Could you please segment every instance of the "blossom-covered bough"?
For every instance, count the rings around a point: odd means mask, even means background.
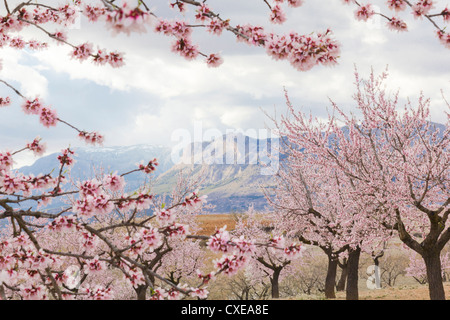
[[[441,1],[427,0],[412,1],[406,0],[387,0],[386,4],[389,9],[384,12],[377,12],[371,3],[362,3],[361,1],[351,0],[341,0],[346,4],[352,5],[356,6],[355,14],[355,18],[362,21],[366,21],[376,14],[387,21],[387,27],[392,30],[399,32],[408,31],[408,24],[398,15],[402,12],[406,12],[411,14],[416,19],[424,19],[430,22],[435,27],[437,36],[439,40],[446,48],[450,48],[450,34],[446,28],[439,23],[436,19],[441,17],[443,23],[447,25],[450,20],[450,11],[448,7],[444,7],[439,3],[438,5],[443,7],[436,8],[436,3]],[[391,12],[395,12],[392,16]]]

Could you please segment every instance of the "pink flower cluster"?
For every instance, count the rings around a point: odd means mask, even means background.
[[[79,199],[75,203],[73,207],[73,211],[77,214],[85,218],[89,218],[95,215],[105,215],[110,213],[114,208],[114,203],[112,200],[110,195],[106,193],[101,183],[94,178],[94,179],[76,183],[79,190]]]
[[[46,145],[45,143],[41,143],[41,139],[40,137],[36,137],[32,142],[27,144],[26,147],[27,148],[33,152],[36,156],[40,156],[44,154],[46,149]]]
[[[163,238],[161,233],[155,228],[150,227],[148,228],[143,228],[132,237],[128,238],[129,245],[132,246],[132,254],[137,255],[142,254],[146,252],[152,252],[163,244]]]
[[[5,152],[1,153],[0,151],[0,172],[3,171],[9,171],[11,168],[13,164],[13,160],[12,156],[10,152]]]
[[[97,286],[92,289],[90,287],[84,288],[80,291],[85,294],[86,294],[88,299],[93,300],[110,300],[113,298],[114,294],[113,290],[110,288],[106,288],[102,286]]]
[[[97,256],[92,259],[84,262],[85,263],[84,266],[83,270],[85,273],[86,274],[92,274],[100,272],[106,269],[106,263],[103,261],[99,260],[99,257]]]
[[[159,210],[156,210],[155,213],[154,213],[158,221],[161,225],[166,225],[171,224],[175,221],[176,217],[176,215],[173,209],[163,209]]]
[[[58,160],[62,166],[65,166],[70,167],[74,165],[75,161],[73,157],[74,155],[74,151],[73,151],[68,148],[63,150],[62,149],[62,154],[57,157]]]
[[[132,33],[142,33],[146,32],[146,26],[152,20],[150,13],[142,10],[139,5],[135,7],[131,6],[124,0],[121,6],[115,6],[115,10],[108,10],[104,13],[106,17],[106,21],[109,28],[110,28],[116,33],[124,33],[128,35]],[[92,15],[95,12],[91,12]]]
[[[170,237],[174,237],[177,236],[183,238],[189,234],[189,229],[187,225],[185,225],[177,223],[174,223],[164,228],[162,232],[166,234]]]
[[[205,275],[203,274],[198,270],[197,271],[197,277],[202,280],[202,285],[205,284],[210,283],[208,282],[215,278],[215,273],[213,272],[211,272]]]
[[[265,41],[266,50],[270,56],[276,60],[288,60],[293,67],[301,71],[306,71],[318,64],[327,65],[336,65],[340,50],[339,44],[331,38],[331,31],[328,30],[324,33],[320,33],[313,35],[303,36],[293,32],[288,35],[279,36],[274,34],[270,34],[267,39],[260,34],[256,39],[256,41]],[[251,39],[255,39],[254,34]]]
[[[139,169],[147,174],[149,174],[156,170],[156,166],[158,166],[158,163],[156,158],[150,161],[145,165],[143,164],[139,164]]]
[[[196,207],[200,207],[202,204],[206,203],[207,195],[200,196],[198,190],[196,190],[187,196],[182,204],[184,206]]]
[[[20,173],[14,173],[5,171],[0,177],[0,192],[11,195],[20,193],[21,191],[24,196],[30,196],[33,190],[44,190],[56,187],[57,182],[57,178],[53,178],[48,175],[39,175],[36,177],[32,174],[27,176]]]
[[[31,114],[38,115],[41,123],[46,127],[56,126],[59,119],[58,118],[56,111],[49,107],[44,107],[38,97],[33,100],[26,100],[22,107],[23,111],[27,114]]]
[[[171,47],[172,51],[189,60],[196,59],[200,53],[198,46],[192,43],[191,35],[192,33],[192,28],[186,21],[176,20],[158,19],[155,28],[155,32],[163,34],[167,36],[172,36],[176,38]],[[211,11],[207,5],[203,3],[197,8],[195,17],[198,22],[205,23],[206,30],[212,34],[220,35],[224,29],[229,28],[229,22],[220,19],[212,14]],[[205,54],[207,65],[211,67],[217,67],[222,63],[222,59],[219,54],[215,53],[207,56]]]
[[[292,244],[284,249],[284,253],[288,256],[292,258],[297,256],[301,255],[302,252],[304,248],[301,244],[292,243],[294,244]]]
[[[227,275],[231,275],[235,274],[243,267],[247,264],[249,260],[248,256],[239,254],[234,254],[230,255],[225,255],[223,256],[219,259],[215,259],[213,262],[215,266],[219,271],[220,272],[222,272]]]
[[[124,177],[119,175],[116,173],[106,175],[103,179],[103,186],[107,189],[114,192],[120,192],[124,190],[125,185],[125,181]]]
[[[78,137],[86,142],[86,143],[96,145],[94,144],[99,144],[101,145],[104,141],[104,136],[96,132],[92,132],[80,131]]]
[[[190,296],[192,297],[196,297],[200,299],[205,299],[207,298],[209,293],[206,289],[207,288],[191,288]]]
[[[207,245],[210,250],[214,252],[231,253],[230,255],[225,255],[220,258],[213,261],[218,271],[230,275],[235,273],[249,261],[249,257],[255,252],[256,248],[254,241],[245,239],[244,236],[238,238],[232,239],[228,231],[226,230],[227,226],[225,226],[220,229],[212,236],[208,239]]]
[[[412,6],[413,14],[413,16],[417,18],[421,18],[423,15],[427,15],[430,11],[431,9],[435,8],[434,5],[433,1],[429,0],[419,0],[416,4]]]
[[[357,20],[366,21],[370,18],[375,14],[375,12],[370,4],[366,4],[368,5],[359,6],[357,10],[355,12],[355,17]]]
[[[61,216],[55,219],[47,226],[49,230],[60,232],[69,231],[73,231],[73,230],[78,228],[78,223],[73,215],[68,215],[70,216]]]
[[[4,97],[6,98],[0,97],[0,107],[5,107],[10,105],[11,103],[11,101],[9,97]]]

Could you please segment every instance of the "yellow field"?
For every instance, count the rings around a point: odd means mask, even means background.
[[[236,222],[235,216],[228,214],[211,214],[207,215],[200,215],[197,217],[202,229],[200,232],[200,235],[210,235],[214,234],[215,230],[222,228],[225,225],[227,225],[227,230],[232,230],[235,228]]]

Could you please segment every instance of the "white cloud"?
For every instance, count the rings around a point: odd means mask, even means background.
[[[35,67],[21,63],[25,59],[27,54],[24,52],[10,48],[3,48],[0,54],[0,58],[2,62],[3,69],[0,71],[0,75],[4,80],[9,81],[18,82],[21,86],[16,88],[24,95],[28,97],[33,97],[38,95],[42,98],[47,98],[48,94],[48,82],[46,78],[40,74]],[[10,83],[14,86],[16,84]]]

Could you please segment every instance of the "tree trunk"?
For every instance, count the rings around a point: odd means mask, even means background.
[[[135,289],[137,296],[137,300],[146,300],[146,296],[147,286],[145,285],[140,285]]]
[[[332,299],[336,298],[335,291],[336,279],[338,262],[337,259],[333,259],[331,255],[328,255],[328,266],[326,279],[325,284],[325,297],[328,299]]]
[[[339,291],[344,291],[347,279],[348,271],[347,263],[346,263],[342,265],[342,270],[340,278],[336,287],[336,289],[339,293]]]
[[[281,269],[280,268],[276,268],[271,278],[270,279],[272,288],[271,289],[272,298],[276,298],[275,299],[279,298],[279,278],[281,271]]]
[[[429,294],[431,300],[445,300],[445,293],[443,284],[441,263],[440,258],[440,251],[436,250],[424,253],[423,258],[425,263],[426,269],[429,288]]]
[[[348,264],[347,269],[348,267],[348,273],[346,293],[346,300],[359,300],[358,283],[358,275],[359,261],[361,250],[359,247],[356,249],[351,249],[349,252]]]

